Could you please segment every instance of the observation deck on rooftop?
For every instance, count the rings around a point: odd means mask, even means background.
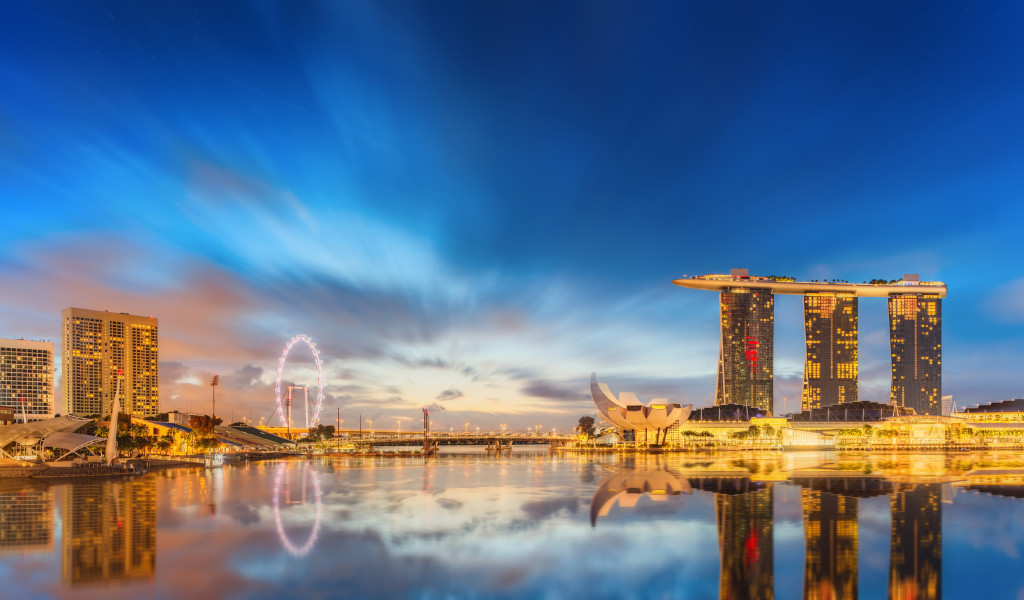
[[[686,288],[719,291],[730,289],[754,289],[769,290],[776,294],[803,295],[818,293],[835,294],[847,294],[859,297],[887,297],[891,295],[930,294],[944,298],[947,293],[947,286],[941,282],[934,282],[903,280],[892,283],[806,282],[793,281],[786,278],[765,277],[745,275],[711,274],[673,280],[673,284]]]

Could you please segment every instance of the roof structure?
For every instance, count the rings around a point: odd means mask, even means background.
[[[916,412],[911,408],[885,403],[866,401],[858,401],[838,404],[830,406],[806,410],[789,416],[790,422],[814,422],[847,421],[859,422],[888,420],[893,418],[915,416]]]
[[[218,435],[225,434],[233,436],[237,439],[241,439],[249,441],[251,445],[255,445],[267,447],[292,446],[296,445],[296,443],[285,438],[266,432],[254,427],[242,426],[227,426],[217,428]]]
[[[62,459],[68,455],[78,451],[91,445],[101,445],[107,443],[107,438],[103,438],[85,434],[62,431],[58,431],[48,434],[42,441],[43,446],[49,448],[59,448],[67,451],[58,460]]]
[[[46,436],[55,432],[74,432],[93,420],[67,415],[38,421],[0,426],[0,448],[4,447],[13,442],[26,446],[37,443]]]
[[[710,274],[673,280],[673,284],[684,288],[720,291],[727,289],[756,289],[769,290],[776,294],[804,295],[816,293],[847,294],[859,297],[887,297],[892,295],[913,294],[934,294],[944,298],[947,292],[946,284],[938,282],[901,281],[889,284],[883,284],[836,282],[800,282],[768,277],[740,275]]]
[[[969,414],[986,413],[1020,412],[1024,412],[1024,399],[1009,399],[1011,400],[1000,401],[962,409],[958,414],[965,413]]]
[[[769,415],[764,409],[756,407],[732,403],[727,404],[706,407],[692,411],[688,418],[688,422],[744,422],[756,417],[765,417]]]

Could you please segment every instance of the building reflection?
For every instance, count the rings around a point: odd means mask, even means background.
[[[624,508],[634,508],[642,497],[646,497],[655,502],[664,502],[673,497],[691,493],[691,487],[688,479],[677,472],[659,465],[637,468],[631,460],[624,469],[604,478],[591,500],[590,517],[592,526],[596,526],[598,518],[607,516],[616,504]]]
[[[64,495],[63,528],[63,580],[72,585],[94,582],[152,577],[155,573],[156,555],[156,484],[154,478],[142,478],[125,482],[80,482],[67,486]]]
[[[805,559],[803,597],[807,600],[827,600],[857,597],[858,567],[858,498],[805,488],[801,490],[801,499],[805,537]]]
[[[33,553],[53,550],[54,507],[52,490],[47,486],[34,487],[27,485],[18,485],[15,489],[0,492],[0,552]]]
[[[941,597],[941,484],[918,484],[906,491],[899,491],[891,496],[892,527],[890,553],[889,586],[889,598],[895,600],[911,599],[920,600],[937,599]]]
[[[890,497],[891,519],[888,596],[892,600],[928,600],[941,598],[941,574],[942,484],[899,484],[881,476],[845,477],[789,477],[787,483],[799,486],[805,541],[803,597],[808,600],[823,600],[858,597],[859,499],[882,496]],[[695,489],[714,494],[719,548],[720,574],[719,597],[725,599],[774,598],[774,566],[773,545],[774,499],[772,483],[741,476],[687,477],[669,469],[639,469],[627,467],[603,479],[591,501],[591,523],[596,526],[597,518],[607,516],[614,504],[630,510],[642,494],[657,498]],[[1006,495],[1024,494],[1017,486],[1004,486],[996,492]]]
[[[770,484],[732,477],[726,478],[705,478],[690,482],[695,488],[714,492],[717,526],[719,542],[720,566],[719,597],[725,599],[774,599],[774,581],[773,490]]]

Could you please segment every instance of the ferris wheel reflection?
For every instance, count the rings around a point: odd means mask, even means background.
[[[315,546],[319,532],[322,512],[322,494],[318,474],[315,469],[307,467],[306,463],[301,463],[298,487],[293,489],[290,473],[289,465],[294,463],[282,463],[279,468],[275,480],[273,495],[273,512],[278,536],[284,548],[291,554],[298,557],[304,556]],[[308,504],[309,481],[312,485],[312,493],[315,503],[315,516],[312,530],[305,544],[300,547],[295,546],[289,539],[285,532],[281,516],[281,506]]]

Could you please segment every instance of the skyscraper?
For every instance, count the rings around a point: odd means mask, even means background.
[[[716,396],[716,405],[733,403],[756,407],[771,413],[773,406],[773,346],[774,324],[774,295],[769,289],[740,289],[723,290],[720,294],[721,328],[721,341]]]
[[[12,407],[15,419],[20,422],[23,418],[29,421],[49,418],[53,416],[54,398],[54,346],[52,342],[2,339],[0,343],[0,407]]]
[[[892,362],[891,404],[913,408],[918,414],[941,415],[941,297],[934,294],[890,295],[888,300],[889,310],[890,342]]]
[[[858,349],[858,300],[853,294],[810,293],[803,296],[806,354],[802,400],[802,410],[825,407],[840,403],[857,401]]]
[[[119,402],[121,411],[135,415],[149,417],[159,412],[158,371],[158,322],[157,318],[76,308],[68,308],[63,311],[63,392],[67,413],[76,415],[109,414],[117,384],[118,371],[122,371]]]

